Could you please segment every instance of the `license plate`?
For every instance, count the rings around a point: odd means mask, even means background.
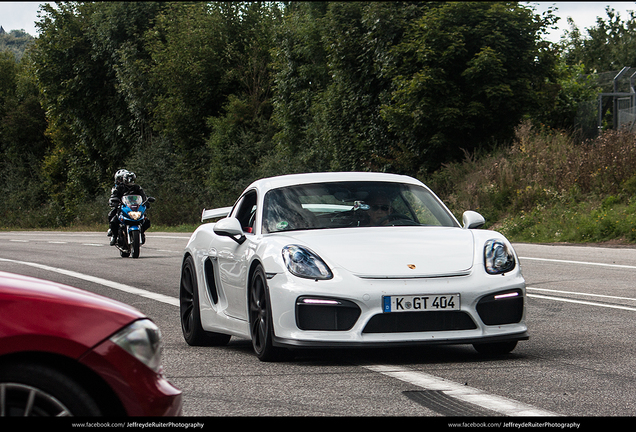
[[[406,312],[429,311],[435,310],[440,311],[447,311],[460,310],[460,294],[430,294],[428,295],[392,296],[383,296],[383,312],[387,313],[392,312]]]

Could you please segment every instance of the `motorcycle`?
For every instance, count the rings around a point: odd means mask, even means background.
[[[127,195],[122,197],[119,207],[118,216],[119,223],[117,241],[115,245],[119,250],[121,257],[127,257],[138,258],[140,253],[140,246],[146,242],[141,233],[141,227],[146,220],[147,203],[151,203],[155,201],[155,197],[148,197],[145,202],[140,195]]]

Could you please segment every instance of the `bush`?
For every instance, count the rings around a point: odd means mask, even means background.
[[[636,136],[626,131],[608,131],[593,139],[579,142],[569,133],[547,129],[535,129],[527,122],[517,128],[515,141],[511,147],[480,156],[468,155],[465,161],[445,166],[424,181],[447,203],[456,216],[469,209],[482,213],[487,221],[487,226],[498,229],[515,241],[549,242],[554,241],[585,242],[613,240],[636,241],[636,174]]]

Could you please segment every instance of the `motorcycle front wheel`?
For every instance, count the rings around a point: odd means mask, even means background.
[[[128,244],[127,246],[127,232],[122,228],[124,227],[120,227],[117,241],[118,243],[118,248],[120,252],[120,256],[123,258],[126,258],[130,256],[130,248]]]
[[[140,236],[140,231],[136,230],[131,232],[131,246],[130,244],[132,258],[138,258],[140,253],[140,247],[141,243]]]

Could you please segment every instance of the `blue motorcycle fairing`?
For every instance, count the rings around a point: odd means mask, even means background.
[[[138,206],[132,206],[135,207],[139,207],[136,209],[123,205],[120,212],[119,217],[120,222],[130,227],[128,228],[135,227],[138,229],[138,225],[143,224],[145,217],[146,206],[142,205]],[[129,212],[136,211],[141,212],[141,217],[135,220],[129,216]]]
[[[118,210],[117,219],[119,223],[117,240],[115,245],[120,251],[122,257],[126,257],[131,256],[136,259],[139,255],[139,246],[145,243],[144,235],[141,232],[141,228],[148,221],[145,214],[147,207],[141,195],[126,195],[121,198],[121,203]],[[154,198],[148,197],[147,202],[154,202]]]

